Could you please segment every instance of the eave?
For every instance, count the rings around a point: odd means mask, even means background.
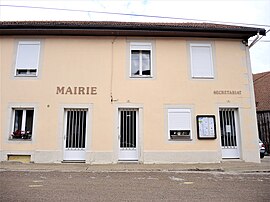
[[[217,38],[226,38],[247,40],[258,33],[261,35],[265,35],[265,29],[260,28],[246,27],[205,23],[151,23],[129,22],[102,22],[94,21],[96,22],[74,21],[29,21],[31,22],[23,21],[17,22],[0,22],[0,35],[53,35],[62,36],[66,35],[73,36],[136,36],[159,37],[194,37]]]

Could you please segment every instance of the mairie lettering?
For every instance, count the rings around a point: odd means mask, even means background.
[[[97,95],[97,87],[73,87],[67,86],[69,87],[61,86],[57,86],[56,90],[56,94],[69,95]]]

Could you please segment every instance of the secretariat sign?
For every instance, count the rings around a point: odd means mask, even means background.
[[[215,90],[214,89],[213,94],[218,95],[241,95],[242,91],[241,93],[241,90]]]
[[[57,86],[56,89],[56,94],[71,95],[97,95],[97,87],[73,87],[67,86],[69,87],[61,86]]]

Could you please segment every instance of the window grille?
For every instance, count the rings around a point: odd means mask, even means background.
[[[66,131],[66,148],[69,149],[78,149],[85,148],[86,127],[86,123],[87,109],[66,109],[66,116],[67,120]]]
[[[236,148],[237,146],[236,134],[235,115],[235,110],[233,109],[220,109],[219,114],[220,114],[220,118],[221,136],[221,143],[223,148]]]
[[[123,149],[129,150],[137,148],[136,147],[136,109],[124,109],[120,110],[120,148]]]

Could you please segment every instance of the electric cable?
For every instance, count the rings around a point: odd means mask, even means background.
[[[130,13],[110,12],[101,11],[87,10],[75,9],[59,8],[47,7],[35,6],[9,5],[5,4],[7,5],[0,5],[0,7],[9,7],[20,8],[35,9],[54,10],[59,11],[78,12],[95,13],[99,14],[118,15],[128,16],[137,17],[154,18],[161,19],[180,20],[185,20],[203,22],[216,23],[229,24],[238,25],[257,26],[270,27],[270,25],[264,24],[254,24],[250,23],[230,22],[223,21],[207,20],[203,19],[187,18],[176,17],[166,16],[153,15],[135,14]]]

